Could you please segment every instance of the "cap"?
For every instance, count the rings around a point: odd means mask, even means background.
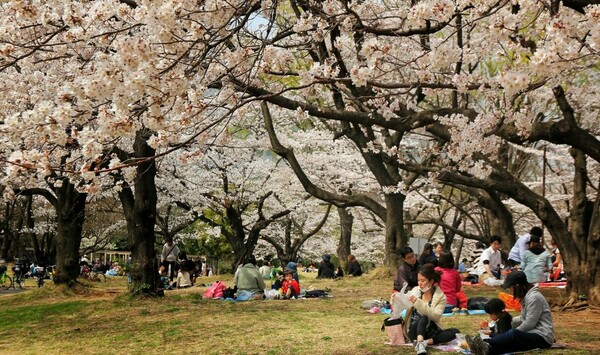
[[[524,272],[520,271],[512,271],[512,272],[508,274],[502,286],[506,289],[513,285],[527,285],[528,283],[527,278]]]
[[[331,257],[330,256],[329,254],[324,254],[322,258],[324,261],[329,262]]]

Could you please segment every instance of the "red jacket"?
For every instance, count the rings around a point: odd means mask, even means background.
[[[450,304],[456,306],[458,305],[457,293],[461,291],[462,287],[461,278],[459,273],[456,269],[450,268],[444,268],[436,267],[436,269],[442,272],[441,278],[440,287],[447,299],[447,304]]]
[[[300,289],[299,284],[294,278],[290,281],[284,280],[282,286],[282,294],[284,294],[285,295],[290,287],[292,288],[292,294],[295,294],[297,297],[300,293]]]

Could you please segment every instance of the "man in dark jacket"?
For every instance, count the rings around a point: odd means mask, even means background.
[[[323,260],[320,266],[319,266],[317,278],[319,279],[324,278],[335,278],[335,270],[334,266],[330,261],[331,258],[329,254],[325,254],[322,258]]]
[[[396,278],[394,282],[394,290],[400,292],[405,282],[409,285],[406,289],[407,292],[411,290],[418,285],[417,278],[418,273],[420,265],[413,250],[408,245],[400,249],[400,256],[402,257],[403,261],[398,269]]]

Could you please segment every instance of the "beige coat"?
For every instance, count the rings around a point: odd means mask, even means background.
[[[442,330],[440,322],[442,315],[446,305],[447,299],[440,287],[436,285],[431,301],[432,302],[426,302],[421,299],[422,294],[417,285],[411,292],[412,294],[417,295],[418,298],[415,302],[412,308],[408,309],[406,313],[404,325],[404,333],[405,339],[409,340],[408,331],[410,324],[410,320],[414,309],[418,310],[421,315],[426,316],[432,321]]]

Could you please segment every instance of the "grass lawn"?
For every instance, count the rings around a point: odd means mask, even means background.
[[[345,278],[341,280],[315,280],[316,273],[301,273],[300,287],[331,288],[334,298],[321,299],[233,302],[201,299],[205,287],[168,291],[162,299],[132,299],[126,294],[125,279],[120,277],[108,279],[106,283],[86,283],[76,291],[54,286],[49,281],[39,290],[28,280],[26,292],[10,295],[0,293],[3,311],[0,320],[0,354],[160,354],[183,353],[206,354],[414,354],[413,347],[392,347],[384,345],[386,337],[380,328],[385,315],[369,313],[360,307],[362,302],[369,299],[389,299],[393,281],[391,277],[375,277],[371,274],[358,278]],[[567,349],[547,350],[538,354],[600,354],[600,313],[586,310],[578,313],[554,313],[558,341],[568,345]],[[484,315],[443,317],[443,327],[458,327],[463,333],[475,334],[481,321],[489,319]],[[496,296],[501,288],[469,287],[464,289],[468,296]],[[220,277],[202,278],[199,283],[209,283],[219,279],[232,286],[232,275],[225,275]],[[561,297],[561,290],[548,290],[549,297]]]

